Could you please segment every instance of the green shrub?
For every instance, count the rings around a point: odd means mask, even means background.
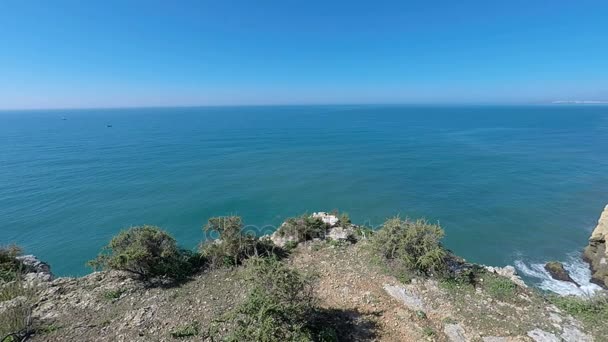
[[[444,232],[439,225],[430,224],[424,220],[411,221],[407,219],[403,220],[397,217],[386,220],[381,229],[374,234],[373,241],[373,248],[378,253],[386,260],[397,267],[403,267],[427,275],[443,275],[447,270],[446,258],[448,257],[448,253],[443,247],[440,242],[444,235]]]
[[[336,216],[339,220],[339,225],[343,227],[347,227],[352,224],[349,214],[345,212],[339,212],[336,208],[335,210],[331,210],[333,211],[329,214]]]
[[[608,322],[608,296],[604,295],[598,295],[588,298],[573,296],[563,296],[553,295],[548,297],[549,300],[558,307],[574,317],[579,319],[588,326],[592,327],[596,326],[601,327]]]
[[[117,290],[108,290],[104,292],[103,291],[102,297],[107,300],[112,301],[120,298],[124,291],[120,289],[115,289]]]
[[[313,294],[312,279],[305,277],[295,270],[289,268],[273,258],[252,258],[247,263],[247,279],[251,285],[251,289],[246,300],[234,310],[226,315],[225,319],[216,323],[224,324],[224,328],[228,330],[223,338],[228,341],[308,341],[312,339],[312,334],[308,326],[315,306]]]
[[[297,241],[301,242],[317,238],[322,238],[324,237],[328,227],[320,218],[314,218],[306,214],[296,217],[287,219],[283,225],[278,229],[278,233],[282,236],[291,236],[296,237]]]
[[[0,247],[0,282],[8,282],[16,280],[18,276],[28,271],[27,268],[17,257],[21,255],[22,251],[20,247],[14,245],[10,245],[12,246]]]
[[[166,278],[178,280],[183,279],[191,275],[198,262],[198,256],[191,252],[178,248],[175,239],[166,232],[157,227],[145,225],[131,228],[120,233],[112,239],[108,245],[104,247],[96,259],[90,261],[89,265],[95,269],[110,269],[126,271],[131,273],[143,280],[158,278]]]
[[[355,235],[358,241],[359,240],[365,239],[369,239],[374,235],[375,231],[372,228],[364,226],[356,226],[355,231]]]
[[[215,232],[219,233],[219,238],[215,240],[210,240],[202,243],[199,249],[202,256],[204,256],[209,265],[213,268],[238,265],[248,258],[255,256],[265,257],[269,256],[284,257],[285,255],[284,251],[273,244],[271,240],[266,238],[260,239],[252,234],[244,233],[242,219],[237,216],[228,216],[226,217],[214,217],[208,220],[208,223],[202,228],[206,233]]]

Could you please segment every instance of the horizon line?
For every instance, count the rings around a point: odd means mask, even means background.
[[[545,105],[549,106],[572,105],[607,105],[608,101],[591,101],[568,100],[564,101],[536,102],[523,102],[519,103],[509,102],[476,102],[466,103],[462,102],[422,103],[407,102],[401,103],[396,102],[376,103],[371,102],[367,103],[300,103],[284,104],[278,103],[258,104],[254,103],[250,104],[214,104],[180,105],[137,105],[115,106],[90,106],[78,107],[74,106],[58,107],[36,107],[28,108],[26,107],[0,108],[1,112],[12,111],[48,111],[71,110],[109,110],[132,109],[152,109],[185,108],[213,108],[236,107],[293,107],[316,106],[435,106],[439,107],[452,106],[522,106]]]

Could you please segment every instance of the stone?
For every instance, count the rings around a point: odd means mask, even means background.
[[[329,214],[325,212],[316,212],[312,214],[313,219],[314,218],[318,218],[320,219],[330,227],[334,227],[335,226],[339,223],[339,219],[337,216]]]
[[[16,308],[22,307],[26,305],[27,305],[28,299],[24,296],[19,296],[9,300],[0,302],[0,315],[2,315],[6,312]]]
[[[571,282],[578,286],[580,285],[574,281],[570,276],[568,272],[564,267],[562,263],[556,261],[552,261],[546,263],[544,267],[546,271],[550,274],[552,278],[562,281]]]
[[[21,261],[28,271],[25,275],[25,282],[34,281],[43,281],[47,282],[53,280],[54,276],[51,271],[50,265],[40,260],[33,255],[25,255],[16,257],[17,260]]]
[[[524,282],[518,275],[514,267],[509,265],[502,267],[484,266],[486,265],[482,266],[489,272],[494,273],[507,278],[517,285],[523,288],[527,288],[527,286]]]
[[[465,335],[465,332],[463,328],[460,324],[456,323],[457,324],[446,324],[444,328],[444,332],[448,338],[450,342],[467,342],[468,340]]]
[[[297,236],[293,235],[289,235],[284,233],[283,227],[286,223],[284,222],[279,229],[274,232],[274,233],[270,235],[270,239],[274,244],[275,245],[282,248],[286,246],[288,242],[296,242],[296,244],[299,240]]]
[[[287,235],[281,236],[281,234],[276,232],[271,235],[271,240],[276,246],[281,247],[281,248],[286,246],[288,242],[297,242],[298,240],[296,236],[289,236]]]
[[[582,332],[577,328],[572,326],[568,326],[563,329],[563,333],[561,334],[561,338],[566,342],[590,342],[594,340],[591,337],[586,334]]]
[[[608,251],[606,242],[608,238],[608,204],[601,214],[597,225],[590,236],[588,246],[585,248],[583,256],[585,261],[589,262],[592,272],[592,281],[601,286],[608,288]]]
[[[485,336],[487,337],[483,337],[482,340],[484,342],[509,342],[509,338],[507,337],[489,336]]]
[[[343,241],[350,240],[354,238],[354,231],[351,227],[346,228],[342,227],[335,227],[328,230],[326,238],[338,241]]]
[[[383,287],[386,292],[392,297],[403,303],[408,309],[415,311],[425,311],[425,306],[423,300],[418,296],[414,293],[401,286],[395,286],[384,284]]]
[[[538,342],[560,342],[560,340],[557,336],[553,334],[537,328],[528,332],[527,334],[533,341]]]

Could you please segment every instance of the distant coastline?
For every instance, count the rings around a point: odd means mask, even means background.
[[[558,101],[553,101],[552,104],[608,104],[608,101],[585,100],[584,100],[562,100]]]

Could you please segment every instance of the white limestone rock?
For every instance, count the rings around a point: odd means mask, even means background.
[[[508,265],[504,267],[500,267],[486,266],[482,266],[489,272],[494,273],[509,279],[514,283],[523,288],[527,288],[527,286],[524,282],[518,275],[515,268],[512,266]]]
[[[560,340],[557,336],[553,334],[537,328],[528,332],[527,334],[533,341],[538,342],[560,342]]]
[[[337,225],[339,223],[339,219],[337,216],[329,214],[325,212],[316,212],[312,214],[313,219],[314,218],[318,218],[322,220],[325,223],[329,225],[329,227],[333,227]]]
[[[354,231],[355,230],[350,227],[345,228],[343,227],[335,227],[328,230],[326,238],[333,240],[340,241],[344,241],[353,239],[354,235]]]
[[[387,284],[384,284],[383,287],[386,292],[392,297],[403,303],[408,309],[415,311],[425,311],[426,307],[422,299],[418,295],[402,286],[395,286]]]
[[[450,342],[465,342],[469,341],[466,337],[465,332],[463,328],[460,324],[456,323],[458,324],[446,324],[444,328],[444,332],[448,338]]]

